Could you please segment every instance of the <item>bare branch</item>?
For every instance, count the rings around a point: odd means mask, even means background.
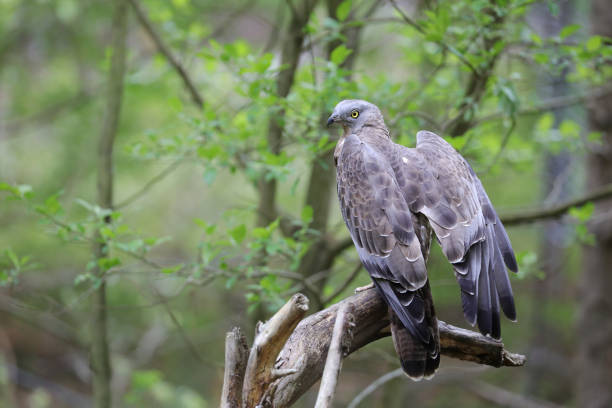
[[[197,348],[189,338],[183,327],[176,317],[169,305],[167,300],[159,290],[151,283],[149,283],[151,289],[158,300],[163,307],[166,313],[171,320],[174,325],[187,348],[193,357],[201,363],[204,363],[204,360],[201,356],[197,349]]]
[[[352,326],[354,326],[354,318],[351,313],[352,305],[349,303],[344,303],[339,309],[338,313],[335,320],[332,337],[327,356],[315,408],[327,408],[331,407],[338,377],[340,373],[342,364],[342,358],[347,354],[352,338]]]
[[[574,95],[568,95],[552,98],[532,107],[528,107],[518,110],[516,114],[519,115],[534,115],[584,103],[590,101],[600,99],[612,95],[612,87],[604,87],[588,91]],[[500,111],[482,117],[476,120],[476,125],[486,122],[497,120],[506,117],[508,113]]]
[[[242,403],[242,390],[245,372],[248,356],[248,348],[246,339],[240,328],[236,327],[226,334],[225,349],[225,364],[224,379],[221,400],[221,408],[233,408],[240,407]]]
[[[296,326],[304,316],[308,309],[308,300],[303,294],[295,294],[267,323],[258,325],[257,332],[248,360],[243,387],[243,403],[245,407],[254,407],[261,404],[262,399],[270,392],[269,386],[273,379],[272,368],[292,368],[290,367],[278,367],[274,364],[280,351]]]
[[[466,384],[472,392],[486,402],[495,404],[497,406],[511,408],[560,408],[559,405],[547,401],[537,400],[514,393],[500,387],[495,386],[482,381],[477,381]]]
[[[500,217],[504,225],[515,225],[557,218],[562,216],[574,207],[581,207],[589,202],[603,200],[612,197],[612,183],[611,183],[579,198],[572,200],[547,208],[521,211],[514,214],[508,214]]]
[[[343,292],[354,280],[358,275],[362,267],[361,261],[358,263],[344,283],[338,287],[335,291],[322,301],[324,305],[328,303]]]
[[[494,157],[488,165],[485,171],[487,174],[494,167],[501,157],[507,145],[514,130],[516,126],[516,119],[513,115],[510,120],[510,125],[506,131],[503,137],[498,151]]]
[[[289,338],[278,356],[276,368],[292,368],[298,371],[276,381],[273,386],[272,402],[274,407],[286,407],[291,405],[321,377],[325,363],[323,359],[331,341],[334,322],[339,309],[345,303],[352,304],[355,323],[352,342],[349,349],[350,353],[380,338],[389,336],[388,323],[388,307],[375,289],[360,292],[328,308],[306,318],[299,323]],[[524,357],[506,352],[502,343],[468,330],[461,329],[439,321],[441,348],[442,354],[461,359],[494,366],[519,366],[524,364]]]
[[[383,375],[370,384],[364,389],[352,400],[348,406],[348,408],[355,408],[368,396],[377,389],[386,383],[396,378],[405,376],[404,372],[402,368],[399,368],[394,370]]]
[[[117,209],[125,207],[129,205],[147,193],[151,188],[164,179],[176,169],[182,162],[183,158],[179,158],[173,162],[160,172],[148,181],[137,191],[133,193],[129,196],[120,202],[115,206]]]
[[[4,140],[18,136],[20,131],[25,127],[31,124],[37,124],[44,125],[48,124],[52,121],[61,116],[64,111],[71,111],[83,106],[93,100],[93,97],[96,92],[83,89],[76,94],[53,105],[44,108],[40,111],[26,116],[8,120],[5,126],[6,132],[6,136],[0,140]]]
[[[142,26],[149,35],[160,53],[162,53],[181,78],[189,93],[194,103],[200,108],[201,108],[204,103],[204,99],[198,91],[193,81],[190,77],[186,70],[179,61],[172,53],[169,47],[164,42],[155,29],[138,1],[139,0],[128,0],[134,10],[138,19]]]

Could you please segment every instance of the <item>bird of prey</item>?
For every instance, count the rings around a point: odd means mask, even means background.
[[[362,263],[371,276],[373,283],[390,308],[391,331],[394,345],[406,374],[415,380],[432,377],[440,362],[439,331],[425,264],[434,234],[452,267],[460,288],[464,316],[471,325],[477,324],[482,334],[500,339],[500,308],[509,319],[517,320],[512,291],[506,268],[517,272],[517,262],[507,234],[478,177],[464,158],[442,138],[429,131],[418,131],[416,149],[393,143],[378,106],[362,100],[344,100],[336,105],[326,125],[340,124],[344,131],[336,146],[334,156],[337,172],[337,191],[342,214]]]

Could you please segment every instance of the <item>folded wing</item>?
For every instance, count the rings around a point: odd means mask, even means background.
[[[342,214],[362,262],[379,290],[402,324],[417,341],[425,346],[426,352],[418,376],[428,375],[427,367],[435,369],[439,363],[437,338],[437,323],[432,315],[433,305],[429,308],[430,299],[423,289],[427,281],[427,275],[421,244],[415,232],[414,215],[410,210],[387,158],[354,135],[346,136],[342,147],[342,151],[337,162],[337,179],[338,195]],[[397,344],[407,343],[397,338]]]
[[[464,158],[443,139],[431,132],[422,131],[417,134],[417,148],[411,149],[397,145],[389,160],[410,210],[421,213],[427,217],[446,257],[452,264],[460,287],[464,314],[468,322],[473,325],[477,323],[481,332],[496,338],[500,337],[499,311],[500,307],[509,319],[516,320],[516,314],[512,291],[506,269],[517,271],[516,259],[506,232],[478,178]]]

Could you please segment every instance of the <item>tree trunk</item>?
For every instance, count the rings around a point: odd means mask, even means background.
[[[334,195],[335,175],[335,167],[333,161],[333,148],[321,153],[312,163],[305,204],[313,208],[313,219],[309,227],[320,234],[301,260],[298,273],[306,277],[332,267],[335,258],[329,255],[329,243],[325,238],[332,200]],[[340,66],[344,69],[352,70],[357,55],[359,51],[359,42],[361,26],[346,28],[343,33],[346,37],[346,46],[353,51]],[[337,20],[337,8],[343,2],[340,0],[328,0],[326,4],[330,18]],[[339,40],[329,42],[326,51],[328,61],[333,50],[343,42]],[[330,112],[322,112],[320,123],[324,124]],[[313,308],[318,309],[324,306],[318,302],[318,298],[312,297],[315,303]],[[321,279],[315,284],[321,290],[327,280]]]
[[[305,35],[305,27],[318,0],[310,0],[302,2],[298,2],[296,6],[290,5],[292,9],[292,16],[289,22],[282,45],[281,62],[286,68],[279,72],[276,83],[276,93],[279,98],[286,98],[291,89],[297,69]],[[276,200],[277,180],[274,178],[268,179],[264,173],[259,180],[259,200],[256,224],[260,227],[266,226],[277,218]],[[272,113],[269,119],[267,141],[269,151],[276,155],[280,154],[282,147],[282,139],[284,128],[284,109],[282,108],[277,112]]]
[[[528,356],[530,363],[527,367],[525,390],[527,394],[547,399],[566,400],[570,398],[568,391],[572,389],[564,370],[557,366],[556,351],[563,348],[562,339],[555,326],[550,324],[546,304],[556,299],[567,284],[566,280],[565,260],[567,258],[568,234],[567,224],[554,219],[543,224],[539,258],[541,267],[545,274],[545,279],[534,278],[532,285],[533,294],[531,314],[531,338]],[[571,170],[571,156],[566,150],[556,154],[549,153],[545,154],[545,165],[543,171],[543,201],[548,204],[567,200],[570,196]],[[573,16],[573,7],[572,0],[559,1],[559,13],[554,17],[546,4],[535,4],[528,19],[530,24],[542,38],[550,38],[558,35],[561,29],[570,23]],[[557,76],[545,72],[538,74],[537,91],[542,100],[561,97],[570,93],[565,71]],[[554,128],[557,129],[563,120],[569,117],[572,106],[551,110],[554,117]]]
[[[114,142],[118,127],[125,69],[125,58],[126,52],[125,41],[127,29],[127,4],[125,0],[117,0],[113,1],[114,11],[112,25],[112,56],[107,88],[105,112],[98,147],[98,162],[97,181],[98,205],[105,209],[111,209],[113,205],[113,177],[112,158]],[[91,357],[91,366],[93,374],[93,382],[94,404],[95,408],[107,408],[111,406],[111,392],[110,387],[111,371],[107,333],[107,314],[105,272],[98,261],[108,256],[108,248],[98,232],[94,237],[93,252],[96,265],[93,272],[99,283],[92,296]],[[110,223],[110,216],[106,216],[105,222]]]
[[[578,327],[578,364],[579,372],[576,376],[578,391],[578,406],[586,408],[612,407],[612,319],[612,275],[611,271],[612,259],[612,220],[608,214],[612,209],[612,201],[596,203],[594,216],[597,220],[592,229],[597,241],[596,245],[584,247],[583,256],[583,273],[581,279],[580,301]],[[600,150],[589,155],[587,162],[587,184],[590,188],[612,182],[612,96],[607,96],[591,103],[588,111],[590,130],[601,132],[603,145]],[[612,9],[609,0],[593,0],[591,14],[592,33],[598,35],[612,37]]]

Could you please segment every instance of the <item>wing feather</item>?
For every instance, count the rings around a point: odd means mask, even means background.
[[[412,214],[399,186],[394,172],[384,156],[359,140],[354,134],[345,138],[337,163],[338,193],[342,214],[362,262],[387,302],[410,333],[426,344],[434,339],[428,324],[424,319],[424,305],[415,294],[428,281],[422,249],[413,224]]]
[[[469,324],[477,324],[481,332],[499,338],[499,307],[511,320],[516,318],[513,296],[506,269],[518,270],[516,259],[509,238],[480,181],[468,163],[443,139],[431,132],[422,131],[417,134],[417,147],[412,149],[397,145],[395,150],[389,152],[389,161],[394,164],[393,169],[402,188],[402,193],[411,210],[417,211],[426,216],[441,246],[443,253],[452,264],[460,287],[464,314]]]

